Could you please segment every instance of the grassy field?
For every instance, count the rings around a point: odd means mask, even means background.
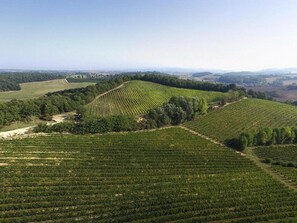
[[[11,124],[7,126],[2,126],[4,127],[0,128],[1,133],[3,131],[8,131],[17,129],[22,128],[28,127],[36,125],[40,123],[47,123],[47,121],[44,121],[40,119],[37,117],[32,117],[30,121],[16,121]]]
[[[273,163],[277,162],[282,163],[286,163],[290,162],[296,164],[297,164],[297,145],[283,145],[281,146],[276,146],[256,147],[254,150],[254,154],[260,159],[270,159]],[[297,168],[278,165],[271,165],[271,169],[288,180],[295,183],[297,187]]]
[[[39,221],[64,222],[127,222],[131,221],[146,222],[257,222],[280,219],[297,216],[297,194],[287,188],[267,175],[251,161],[229,149],[212,143],[188,132],[179,127],[146,132],[142,132],[79,136],[75,135],[53,135],[9,141],[0,141],[1,154],[0,167],[0,222],[35,222]]]
[[[209,101],[214,101],[229,95],[226,93],[205,91],[185,89],[170,87],[154,83],[141,81],[132,81],[127,83],[121,88],[111,92],[103,96],[96,99],[92,102],[86,106],[89,115],[104,116],[117,115],[121,114],[130,115],[137,115],[142,114],[152,108],[158,107],[168,100],[173,96],[185,96],[192,97],[196,96],[205,98]]]
[[[226,106],[225,108],[213,111],[202,117],[198,117],[193,121],[186,123],[185,126],[201,133],[217,140],[222,141],[236,137],[243,132],[250,131],[264,127],[272,127],[293,126],[297,126],[297,107],[271,101],[255,99],[248,99]]]
[[[26,83],[20,84],[21,88],[21,90],[20,91],[0,92],[0,102],[6,101],[10,101],[12,99],[16,99],[23,100],[35,98],[42,96],[49,92],[53,92],[62,90],[67,89],[85,87],[89,85],[96,84],[94,83],[83,82],[81,83],[69,83],[64,79],[59,79],[55,80],[51,80],[47,81],[37,82]]]

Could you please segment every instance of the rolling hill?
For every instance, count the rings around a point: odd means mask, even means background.
[[[0,181],[0,222],[35,222],[39,221],[52,222],[129,222],[133,221],[147,222],[260,222],[295,217],[297,213],[297,194],[266,174],[251,161],[243,156],[225,147],[213,143],[178,127],[161,130],[127,133],[82,136],[74,135],[53,135],[7,141],[1,141]]]
[[[185,126],[196,131],[222,142],[229,139],[239,136],[240,133],[266,127],[297,126],[297,107],[277,102],[257,99],[247,99],[227,106],[222,109],[215,110],[202,117],[199,117],[192,121],[185,124]]]
[[[12,99],[24,100],[29,99],[36,98],[44,95],[49,92],[53,92],[62,90],[67,89],[85,87],[89,85],[96,84],[94,83],[85,82],[79,83],[69,83],[64,79],[55,79],[57,80],[52,80],[36,82],[24,83],[20,84],[22,90],[18,91],[0,92],[0,102],[6,101],[10,101]]]
[[[149,82],[141,81],[131,81],[126,83],[120,88],[110,92],[102,96],[97,98],[92,102],[86,106],[89,115],[98,116],[123,115],[137,115],[142,114],[149,110],[149,109],[157,107],[168,101],[172,96],[183,96],[194,97],[194,96],[206,98],[209,101],[214,101],[228,96],[228,93],[206,91],[186,89],[170,87],[159,84]]]

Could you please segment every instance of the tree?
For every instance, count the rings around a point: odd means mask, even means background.
[[[198,109],[201,114],[206,114],[208,109],[208,104],[206,99],[202,98],[199,100],[199,109]]]
[[[248,145],[249,144],[247,135],[244,133],[242,133],[239,138],[239,142],[238,149],[241,151],[243,151]]]
[[[83,106],[78,106],[76,110],[75,120],[78,121],[82,120],[85,115],[86,111],[87,111],[85,107]]]
[[[266,132],[262,129],[259,133],[258,131],[257,138],[257,143],[260,145],[266,145],[266,144],[268,141],[268,137]]]
[[[180,124],[186,120],[187,115],[185,111],[180,107],[176,107],[174,111],[173,116],[171,118],[171,124],[176,125]]]

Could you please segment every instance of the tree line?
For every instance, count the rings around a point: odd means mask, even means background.
[[[51,73],[33,72],[14,72],[10,73],[1,73],[0,76],[9,80],[13,81],[17,83],[23,83],[34,82],[50,80],[59,79],[65,78],[65,75],[58,73],[57,74]]]
[[[33,129],[36,132],[44,132],[48,133],[53,132],[67,132],[75,134],[90,134],[110,132],[130,131],[159,128],[168,125],[178,125],[186,121],[192,120],[196,114],[205,114],[208,108],[207,101],[202,98],[200,99],[196,97],[192,98],[187,98],[181,96],[177,97],[172,97],[169,102],[165,103],[160,107],[149,110],[142,118],[137,119],[137,117],[120,115],[116,116],[95,118],[84,116],[85,110],[82,106],[76,112],[76,117],[74,122],[64,122],[53,125],[49,125],[42,123]]]
[[[246,147],[255,146],[263,146],[279,144],[288,144],[297,143],[297,128],[295,127],[289,127],[275,128],[265,127],[267,128],[263,128],[256,132],[251,133],[247,132],[241,133],[239,137],[226,141],[226,144],[238,150],[243,151]]]
[[[206,82],[197,81],[188,79],[181,79],[175,76],[157,72],[138,72],[134,73],[122,73],[121,75],[125,75],[131,76],[138,80],[148,81],[168,86],[180,88],[184,88],[200,90],[211,91],[227,92],[230,90],[239,90],[239,88],[237,88],[235,84],[227,84],[229,85]]]
[[[38,124],[34,129],[34,132],[43,132],[47,133],[56,132],[66,132],[76,134],[88,134],[103,133],[110,132],[131,131],[140,130],[140,126],[137,122],[136,118],[132,116],[123,116],[119,115],[119,116],[104,117],[87,119],[76,122],[66,122],[58,123],[53,125],[49,125],[42,123]]]
[[[8,79],[4,77],[1,77],[0,75],[0,91],[16,91],[21,89],[19,84],[14,81]]]
[[[97,95],[107,91],[117,86],[126,81],[126,79],[122,77],[114,77],[116,78],[101,81],[100,84],[85,87],[85,88],[70,89],[53,93],[49,93],[46,95],[36,99],[26,100],[16,100],[16,99],[0,104],[0,125],[2,126],[7,125],[15,121],[25,121],[29,120],[33,116],[37,116],[42,119],[47,120],[51,120],[52,116],[56,114],[73,111],[79,107],[88,103],[92,101]]]
[[[64,77],[66,76],[60,74],[56,75],[48,73],[39,73],[32,72],[34,73],[18,72],[14,72],[12,73],[1,73],[0,76],[0,91],[13,91],[20,90],[21,88],[19,84],[22,83],[42,81],[66,78]]]

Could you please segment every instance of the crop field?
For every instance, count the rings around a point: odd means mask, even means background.
[[[142,114],[151,109],[160,106],[165,102],[166,102],[173,96],[183,96],[194,97],[194,96],[206,98],[209,101],[214,101],[228,96],[228,94],[226,93],[185,89],[170,87],[154,83],[141,81],[132,81],[127,83],[122,87],[94,100],[94,101],[87,105],[88,114],[98,116],[123,115],[137,115]]]
[[[283,146],[275,146],[257,147],[254,151],[254,152],[259,158],[263,159],[268,158],[273,160],[276,161],[297,162],[297,146],[293,145],[287,145],[285,146],[281,145]]]
[[[49,92],[53,92],[62,90],[67,89],[84,87],[95,84],[95,83],[84,82],[80,83],[69,83],[64,79],[56,79],[58,80],[53,80],[37,82],[25,83],[20,84],[22,90],[18,91],[0,92],[0,102],[6,101],[10,101],[12,99],[24,100],[29,99],[36,98],[44,95]]]
[[[290,145],[286,146],[278,146],[262,147],[258,147],[254,150],[254,154],[261,159],[270,159],[275,162],[286,162],[286,163],[290,162],[296,164],[297,162],[297,146],[295,145]],[[272,170],[278,174],[284,177],[288,180],[293,182],[297,185],[297,168],[291,167],[286,167],[279,165],[271,165]]]
[[[297,194],[266,174],[251,161],[230,149],[212,143],[178,127],[160,130],[125,133],[113,133],[101,135],[53,135],[6,141],[0,141],[0,222],[39,222],[43,221],[62,222],[125,222],[129,221],[148,222],[257,222],[269,220],[283,219],[297,216]]]
[[[272,167],[271,167],[273,171],[274,171],[278,174],[284,177],[288,180],[292,182],[297,186],[297,168],[285,167],[273,165]]]
[[[247,99],[227,106],[222,109],[213,111],[202,117],[199,117],[192,121],[185,124],[185,126],[212,138],[222,142],[229,139],[239,136],[239,133],[257,130],[263,127],[268,127],[297,126],[297,107],[267,100],[253,99]]]

